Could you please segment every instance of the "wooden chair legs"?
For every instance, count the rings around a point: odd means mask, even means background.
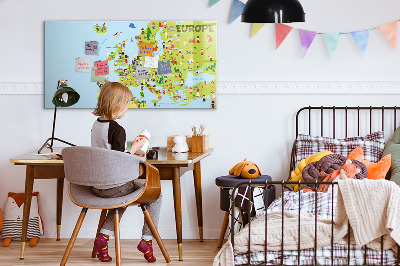
[[[223,240],[224,240],[224,238],[228,224],[229,220],[229,211],[226,211],[225,214],[221,230],[219,240],[217,246],[217,248],[221,248]]]
[[[119,218],[119,214],[118,209],[115,209],[114,220],[114,225],[115,243],[116,262],[116,265],[119,266],[121,265],[121,254],[120,239],[120,235]]]
[[[144,214],[145,219],[151,230],[153,235],[155,238],[164,257],[167,263],[170,263],[171,261],[171,260],[167,251],[164,245],[156,227],[152,219],[150,214],[145,205],[140,205]]]
[[[66,263],[71,252],[73,246],[78,234],[84,219],[87,212],[87,208],[82,208],[82,210],[77,222],[74,230],[71,237],[67,247],[64,255],[60,264],[62,266],[64,266]]]
[[[107,212],[107,209],[103,209],[100,216],[98,227],[95,239],[97,238],[104,223]],[[92,258],[96,258],[97,252],[96,248],[95,247],[94,245],[93,247],[92,254]]]

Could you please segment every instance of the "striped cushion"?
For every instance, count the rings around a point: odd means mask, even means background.
[[[350,152],[358,146],[361,146],[364,152],[364,159],[371,162],[377,162],[380,160],[384,147],[384,135],[383,131],[377,131],[379,132],[372,133],[363,137],[354,137],[342,139],[335,139],[327,137],[314,136],[299,134],[296,140],[296,145],[295,150],[296,154],[295,159],[296,166],[303,159],[316,153],[324,150],[328,150],[334,153],[343,155],[347,157]]]
[[[22,224],[22,218],[17,218],[19,219],[11,220],[4,220],[3,227],[1,233],[3,239],[6,238],[10,238],[13,240],[21,240]],[[39,217],[33,217],[29,219],[28,226],[27,239],[30,239],[34,237],[40,238],[40,237]]]

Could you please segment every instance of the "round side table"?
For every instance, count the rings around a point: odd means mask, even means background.
[[[240,183],[245,182],[250,180],[253,181],[261,181],[265,182],[266,180],[273,181],[271,177],[267,175],[262,175],[254,179],[247,179],[239,177],[232,175],[225,176],[216,177],[215,181],[216,185],[220,187],[220,209],[225,212],[224,220],[223,221],[219,239],[217,246],[219,248],[221,247],[223,242],[226,231],[228,225],[230,212],[230,190]],[[271,186],[268,190],[267,206],[274,201],[275,197],[275,187]]]

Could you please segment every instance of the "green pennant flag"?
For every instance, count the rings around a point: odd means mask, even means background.
[[[210,0],[209,8],[210,7],[211,7],[215,4],[221,0]]]

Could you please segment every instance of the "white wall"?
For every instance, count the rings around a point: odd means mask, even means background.
[[[2,56],[0,67],[0,83],[25,82],[43,82],[44,69],[43,20],[218,20],[218,81],[399,81],[399,53],[392,50],[379,31],[372,31],[367,53],[363,58],[351,36],[344,35],[334,58],[330,59],[321,36],[317,37],[305,59],[301,59],[301,54],[297,30],[291,33],[278,51],[274,51],[275,41],[273,25],[267,25],[254,38],[250,40],[251,26],[237,21],[228,26],[231,0],[222,0],[209,10],[207,0],[175,0],[119,1],[112,5],[110,1],[98,0],[72,1],[56,1],[0,0],[0,49]],[[147,128],[152,134],[154,146],[165,146],[167,136],[178,133],[189,134],[192,124],[206,123],[211,145],[216,151],[202,162],[203,205],[205,238],[218,238],[223,215],[219,208],[219,191],[214,182],[215,177],[226,174],[235,163],[245,158],[257,162],[263,174],[270,174],[276,181],[285,178],[288,170],[290,149],[294,136],[294,114],[300,107],[311,105],[398,105],[399,96],[396,92],[391,95],[349,94],[331,94],[267,94],[247,95],[219,94],[217,110],[130,110],[120,123],[126,128],[128,138],[133,138],[143,128]],[[24,190],[25,167],[11,165],[9,158],[37,149],[51,133],[52,110],[44,110],[43,95],[29,95],[1,94],[0,102],[0,207],[4,207],[8,191],[20,192]],[[302,0],[307,22],[292,26],[321,32],[358,30],[368,27],[374,27],[397,19],[400,2],[385,0],[378,3],[372,0],[330,1]],[[95,118],[87,109],[58,110],[56,136],[79,145],[89,145],[91,124]],[[55,237],[56,180],[37,180],[33,189],[40,192],[39,201],[40,211],[46,227],[46,237]],[[197,238],[197,221],[192,176],[187,172],[182,178],[182,196],[183,238]],[[164,198],[159,229],[163,238],[176,238],[171,183],[163,180],[162,187]],[[142,220],[139,208],[130,208],[121,222],[123,238],[139,238]],[[61,237],[70,237],[80,209],[71,203],[65,190]],[[97,224],[99,212],[90,210],[78,237],[92,237]]]

